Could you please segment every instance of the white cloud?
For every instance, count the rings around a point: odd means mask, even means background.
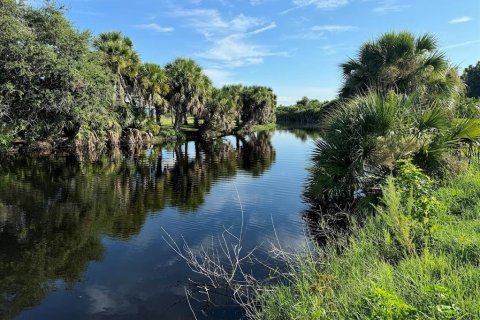
[[[190,26],[208,38],[215,35],[221,34],[238,33],[245,32],[250,29],[258,27],[264,24],[261,20],[254,17],[246,16],[244,14],[240,14],[230,20],[225,20],[218,11],[214,9],[201,9],[183,10],[184,9],[175,11],[175,15],[182,17],[186,17]]]
[[[314,26],[310,29],[313,31],[320,32],[339,33],[343,32],[352,31],[358,29],[357,27],[349,25],[319,25],[321,26],[316,25],[318,26]]]
[[[353,31],[358,30],[358,27],[349,25],[318,25],[312,27],[300,34],[294,36],[291,38],[298,39],[304,39],[315,40],[323,38],[327,34],[336,34],[345,32],[349,32]]]
[[[213,47],[203,53],[199,54],[200,57],[210,60],[218,61],[223,63],[228,67],[237,67],[245,65],[259,64],[263,62],[265,57],[279,55],[284,55],[287,53],[281,52],[275,53],[262,46],[249,43],[244,39],[244,35],[238,34],[228,36],[215,41]]]
[[[203,70],[206,75],[210,78],[215,86],[220,87],[227,84],[233,83],[233,74],[230,72],[223,69],[217,68],[207,68]]]
[[[460,43],[445,46],[441,49],[451,49],[455,48],[462,47],[478,43],[480,43],[480,40],[470,40],[472,41],[468,41]]]
[[[168,32],[173,32],[174,30],[174,28],[170,27],[163,27],[155,23],[150,23],[148,24],[143,24],[137,25],[137,27],[142,29],[151,30],[157,32],[163,33]]]
[[[313,5],[320,9],[326,9],[335,8],[347,5],[349,2],[349,0],[293,0],[293,4],[300,7],[304,7],[306,6]]]
[[[273,29],[277,27],[276,23],[274,22],[270,23],[270,24],[255,30],[254,30],[249,33],[253,35],[257,34]]]
[[[400,5],[398,0],[381,0],[383,1],[379,1],[377,6],[373,8],[373,12],[383,15],[384,14],[388,14],[402,11],[412,6],[409,5],[401,4]]]
[[[334,55],[342,51],[344,51],[348,49],[349,47],[343,44],[328,44],[330,45],[325,45],[321,47],[321,49],[324,55]]]
[[[462,16],[464,17],[455,18],[449,21],[450,24],[456,24],[468,22],[474,19],[470,18],[472,17],[466,16]]]
[[[319,9],[332,9],[344,6],[348,4],[350,0],[293,0],[293,5],[295,6],[291,8],[283,11],[281,14],[285,14],[297,9],[309,6],[314,6],[318,8]]]
[[[198,32],[204,35],[211,47],[202,52],[197,54],[198,57],[209,60],[228,68],[263,63],[265,57],[286,54],[282,52],[273,52],[268,48],[262,45],[254,44],[251,38],[259,34],[278,27],[275,22],[266,22],[262,19],[255,17],[239,14],[230,19],[224,18],[218,10],[210,9],[195,9],[191,10],[181,9],[176,9],[175,15],[186,18],[188,25]],[[226,75],[218,73],[215,69],[214,76],[223,77]]]

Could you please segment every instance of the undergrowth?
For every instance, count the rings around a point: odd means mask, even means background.
[[[292,319],[480,319],[480,169],[475,165],[461,175],[438,182],[432,180],[408,161],[400,164],[400,169],[396,178],[389,178],[384,186],[381,204],[371,208],[375,213],[357,225],[340,251],[337,243],[330,243],[313,254],[302,254],[292,263],[291,272],[285,273],[281,282],[261,289],[256,298],[258,306],[255,318],[271,320]]]

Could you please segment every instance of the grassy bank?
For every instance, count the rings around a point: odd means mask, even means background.
[[[282,277],[282,284],[268,287],[257,298],[260,305],[258,319],[480,319],[480,169],[478,165],[473,165],[459,176],[436,182],[432,181],[412,165],[406,164],[397,178],[390,178],[384,186],[381,204],[371,208],[374,214],[362,221],[355,223],[350,237],[344,241],[340,251],[338,241],[330,244],[314,254],[301,255],[291,263],[292,272]]]

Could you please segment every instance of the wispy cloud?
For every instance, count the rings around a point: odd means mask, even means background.
[[[197,54],[198,57],[209,60],[228,68],[263,63],[265,57],[281,55],[286,54],[283,52],[274,52],[262,45],[254,44],[251,38],[259,34],[278,27],[275,22],[266,22],[262,19],[241,14],[229,19],[224,18],[219,11],[212,9],[195,9],[191,10],[179,9],[175,11],[175,15],[186,18],[187,24],[195,30],[203,35],[210,44],[210,48],[202,52]],[[214,74],[218,77],[221,75],[217,72]]]
[[[161,33],[171,32],[175,31],[173,27],[163,27],[155,23],[150,23],[148,24],[143,24],[137,25],[137,27],[143,29],[150,30]]]
[[[402,11],[411,7],[411,5],[401,4],[400,4],[398,0],[382,0],[377,3],[379,4],[373,8],[373,12],[381,15],[393,13]]]
[[[347,45],[343,44],[329,44],[321,47],[321,49],[324,55],[334,55],[342,51],[344,51],[348,49],[349,48]]]
[[[203,70],[206,75],[212,80],[214,85],[218,87],[220,87],[224,85],[229,84],[233,82],[233,76],[232,72],[224,70],[224,69],[217,68],[213,67],[215,68],[207,68]]]
[[[257,6],[258,5],[263,4],[268,1],[270,0],[250,0],[250,4],[253,6]]]
[[[299,34],[289,37],[291,38],[298,39],[302,39],[317,40],[323,38],[328,34],[336,34],[353,31],[358,30],[358,27],[349,25],[317,25],[313,26]]]
[[[175,11],[175,16],[184,17],[188,19],[188,24],[197,31],[208,37],[219,34],[227,34],[232,33],[245,32],[250,29],[261,26],[263,23],[261,20],[254,17],[246,16],[244,14],[240,14],[230,20],[224,19],[218,10],[212,9],[194,9],[190,10],[180,9]]]
[[[449,21],[450,24],[456,24],[468,22],[472,20],[472,18],[468,16],[465,16],[461,17],[455,18]]]
[[[286,55],[286,52],[273,52],[263,46],[252,44],[246,41],[244,35],[237,34],[222,38],[214,42],[213,46],[205,52],[198,54],[198,56],[205,59],[212,60],[223,63],[227,67],[238,67],[246,65],[259,64],[263,63],[265,57],[273,56]]]
[[[270,24],[263,27],[257,29],[250,32],[250,34],[254,35],[273,29],[277,27],[277,26],[275,22],[270,23]]]
[[[285,14],[297,9],[309,6],[314,6],[318,8],[319,9],[332,9],[344,6],[348,4],[350,0],[293,0],[293,4],[294,6],[288,9],[281,12],[281,14]]]
[[[318,26],[314,26],[310,29],[313,31],[320,32],[326,33],[324,32],[334,33],[338,33],[356,30],[358,29],[357,27],[349,25],[316,25]]]
[[[445,46],[441,49],[449,49],[461,47],[468,46],[473,44],[480,43],[480,40],[470,40],[472,41],[468,41],[460,43]]]

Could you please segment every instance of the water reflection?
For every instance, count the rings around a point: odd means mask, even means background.
[[[279,126],[278,131],[287,131],[291,133],[297,138],[303,142],[307,141],[308,140],[315,140],[319,138],[320,138],[320,132],[319,128],[315,127],[301,126],[303,127],[291,127]],[[308,156],[310,155],[305,155]]]
[[[176,208],[180,213],[192,213],[198,209],[216,181],[235,176],[240,169],[254,176],[260,176],[273,165],[276,156],[269,133],[260,133],[242,137],[229,137],[209,143],[192,141],[181,144],[122,152],[117,150],[105,155],[83,155],[79,157],[17,158],[1,159],[0,164],[0,298],[0,315],[8,320],[24,310],[36,305],[61,282],[72,287],[79,281],[89,262],[101,260],[105,253],[102,238],[103,234],[114,239],[128,239],[139,232],[148,214],[153,214],[168,206]]]

